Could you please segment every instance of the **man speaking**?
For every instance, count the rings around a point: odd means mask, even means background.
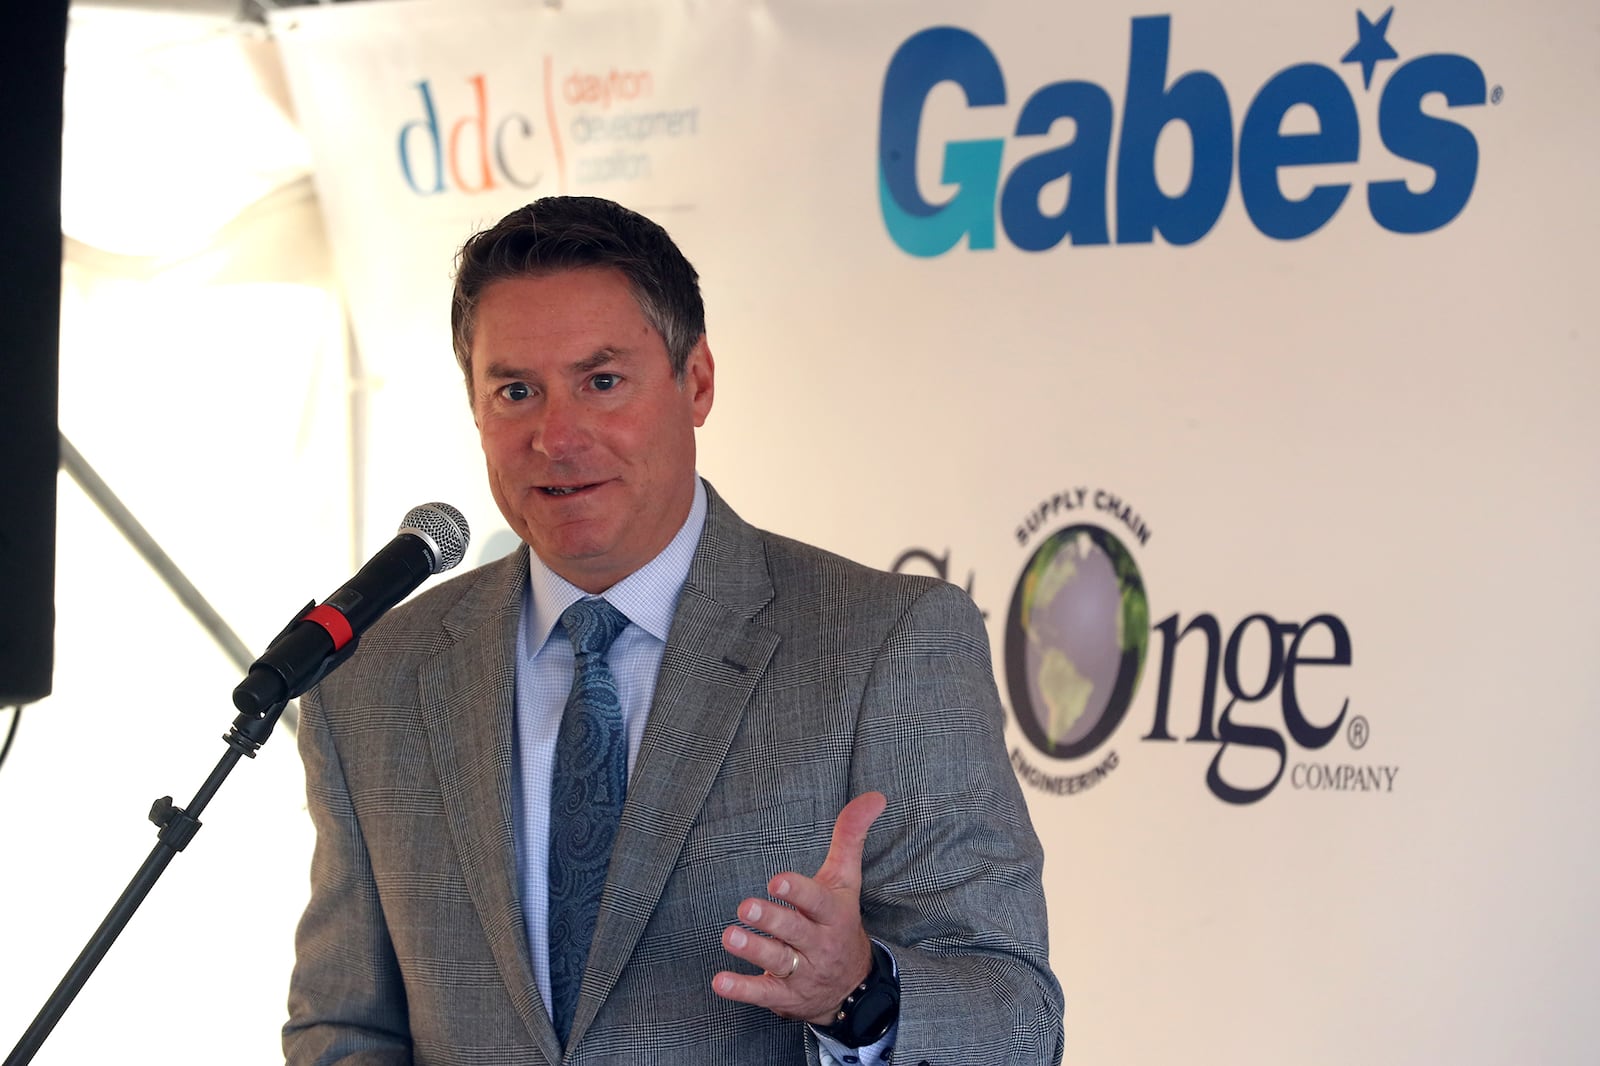
[[[545,1064],[922,1064],[941,1066],[1060,1062],[1063,1006],[1048,960],[1041,851],[1006,756],[985,627],[969,597],[944,581],[882,573],[745,524],[696,472],[695,432],[711,411],[715,377],[696,272],[658,224],[606,200],[553,196],[520,209],[468,241],[459,257],[451,324],[495,500],[526,548],[429,591],[375,624],[352,659],[303,698],[299,736],[317,836],[310,901],[300,925],[284,1040],[288,1063]]]

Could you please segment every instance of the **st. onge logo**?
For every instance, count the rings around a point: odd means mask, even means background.
[[[1479,169],[1479,142],[1463,118],[1466,111],[1500,97],[1475,61],[1459,54],[1402,55],[1388,40],[1393,8],[1375,21],[1358,12],[1356,42],[1344,37],[1324,54],[1336,63],[1297,62],[1278,70],[1239,108],[1215,73],[1200,68],[1172,77],[1168,68],[1175,32],[1170,15],[1132,19],[1126,80],[1118,98],[1098,83],[1068,77],[1022,94],[1007,80],[1000,56],[976,33],[950,25],[924,29],[904,41],[888,63],[881,98],[878,155],[878,195],[888,234],[904,252],[925,257],[941,255],[965,240],[970,250],[994,249],[1000,232],[1018,249],[1041,252],[1060,245],[1150,244],[1157,234],[1170,245],[1188,245],[1209,234],[1223,213],[1235,180],[1248,219],[1261,234],[1280,240],[1302,239],[1322,228],[1351,200],[1361,200],[1376,225],[1399,234],[1435,231],[1460,215],[1472,195]],[[1186,131],[1191,146],[1186,175],[1158,167],[1158,143],[1170,128]],[[994,136],[937,141],[941,130],[993,126]],[[1376,129],[1363,129],[1357,94],[1376,99]],[[1361,172],[1376,174],[1357,195],[1347,165],[1369,160]],[[959,89],[964,105],[946,90],[934,101],[934,89],[951,82]]]
[[[1172,762],[1197,775],[1215,798],[1230,805],[1256,804],[1282,787],[1312,793],[1393,793],[1400,766],[1370,759],[1371,724],[1353,698],[1354,641],[1348,623],[1324,604],[1290,615],[1260,609],[1227,614],[1189,607],[1152,619],[1151,594],[1138,559],[1150,548],[1151,526],[1124,493],[1081,484],[1043,497],[1013,527],[1018,556],[996,661],[1018,733],[1010,743],[1010,762],[1023,785],[1051,796],[1075,796],[1099,789],[1123,766],[1158,746],[1193,754]],[[894,570],[923,570],[950,581],[954,555],[911,547],[893,563]],[[966,572],[968,594],[981,584],[975,571]]]

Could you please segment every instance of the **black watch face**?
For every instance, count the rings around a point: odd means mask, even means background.
[[[894,1022],[898,1011],[898,996],[887,990],[872,989],[863,994],[850,1021],[858,1039],[854,1046],[862,1046],[876,1042],[885,1034]]]

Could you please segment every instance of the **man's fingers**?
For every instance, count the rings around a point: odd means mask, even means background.
[[[836,822],[828,855],[815,879],[826,885],[860,886],[862,857],[867,834],[871,826],[887,807],[887,799],[881,792],[871,791],[854,798],[843,808]]]
[[[799,1017],[796,997],[793,991],[786,987],[786,982],[765,974],[751,975],[728,971],[722,971],[713,976],[712,990],[723,998],[768,1008],[784,1017]]]
[[[824,991],[823,975],[816,972],[813,964],[788,943],[748,932],[732,925],[723,931],[723,947],[732,954],[765,971],[754,975],[728,971],[717,972],[712,981],[713,991],[721,997],[768,1008],[784,1017],[805,1018],[817,1015],[816,1003],[830,999],[831,993]],[[830,1000],[827,1006],[834,1006],[838,1000]]]
[[[788,895],[801,897],[801,902],[788,906],[755,898],[748,899],[741,904],[736,913],[743,923],[763,934],[792,944],[803,945],[815,938],[815,926],[833,917],[826,912],[826,893],[812,882],[794,875],[783,875],[796,886]]]
[[[792,975],[799,965],[799,953],[788,942],[751,933],[734,925],[725,929],[722,939],[724,950],[774,976],[785,978]]]

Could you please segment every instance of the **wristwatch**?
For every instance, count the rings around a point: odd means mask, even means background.
[[[872,941],[872,967],[861,983],[842,1002],[830,1024],[818,1031],[848,1048],[858,1048],[872,1044],[882,1038],[897,1021],[900,998],[900,986],[893,958],[882,944]]]

